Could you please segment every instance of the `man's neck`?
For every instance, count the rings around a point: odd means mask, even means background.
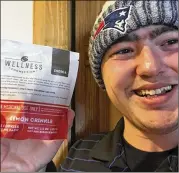
[[[150,152],[157,152],[166,151],[176,147],[178,144],[178,129],[168,134],[162,135],[158,135],[146,133],[139,130],[134,126],[127,120],[125,118],[125,123],[124,136],[125,140],[134,147],[140,150]]]

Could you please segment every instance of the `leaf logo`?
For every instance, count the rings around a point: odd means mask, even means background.
[[[28,61],[28,56],[22,56],[21,61],[24,62]]]

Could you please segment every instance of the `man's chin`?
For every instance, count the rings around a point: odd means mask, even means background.
[[[154,134],[158,134],[162,135],[171,133],[177,129],[178,127],[178,120],[174,120],[166,122],[167,121],[160,120],[156,121],[158,120],[153,121],[151,120],[149,121],[141,122],[140,127],[141,128],[143,128],[140,130],[143,130],[147,132],[147,133]]]
[[[173,132],[177,129],[178,129],[178,123],[172,123],[174,124],[161,125],[157,125],[159,126],[155,125],[156,126],[152,125],[148,124],[146,128],[147,128],[147,132],[151,134],[165,135]]]
[[[131,123],[140,130],[143,131],[144,131],[150,134],[158,134],[163,135],[161,134],[166,134],[170,133],[174,131],[178,128],[178,108],[177,110],[173,112],[161,111],[141,111],[143,110],[133,112],[133,116],[130,118],[132,122]]]

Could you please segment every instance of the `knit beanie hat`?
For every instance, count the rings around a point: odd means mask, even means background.
[[[108,1],[105,3],[94,24],[89,43],[89,62],[91,67],[92,73],[97,83],[101,88],[106,89],[102,78],[101,71],[101,67],[102,59],[105,53],[112,43],[113,43],[120,38],[133,31],[142,27],[150,25],[163,25],[172,26],[178,28],[178,0],[118,0],[114,1]]]

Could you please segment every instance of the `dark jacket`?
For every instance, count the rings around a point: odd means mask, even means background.
[[[67,172],[65,171],[72,172],[80,171],[95,172],[128,172],[133,171],[135,170],[130,170],[126,162],[126,157],[122,140],[123,133],[124,127],[124,122],[123,117],[118,123],[114,131],[107,133],[94,134],[89,137],[89,138],[82,140],[78,140],[71,148],[68,156],[64,162],[58,170],[58,171],[63,172]],[[177,151],[168,156],[160,165],[155,171],[163,171],[167,172],[170,171],[178,172],[178,151]]]

